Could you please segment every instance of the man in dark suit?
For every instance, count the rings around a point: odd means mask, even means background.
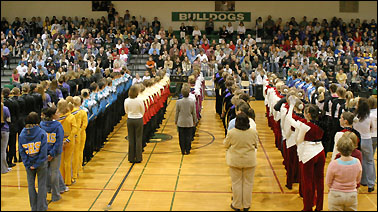
[[[179,140],[181,151],[183,155],[190,154],[191,144],[192,139],[193,135],[193,127],[196,126],[197,120],[195,101],[189,98],[190,88],[189,84],[184,84],[181,91],[183,98],[177,101],[176,106],[175,124],[177,125],[179,134]]]

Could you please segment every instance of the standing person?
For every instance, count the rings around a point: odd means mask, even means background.
[[[179,138],[179,142],[182,155],[186,155],[190,154],[191,147],[191,143],[193,136],[193,127],[195,127],[197,122],[197,118],[195,102],[189,98],[190,88],[189,84],[184,84],[181,91],[183,98],[177,101],[176,106],[175,124],[176,124],[178,128]]]
[[[72,174],[71,176],[72,168],[72,163],[73,153],[75,148],[75,144],[76,140],[75,135],[77,135],[77,131],[78,129],[75,118],[71,113],[69,106],[70,103],[63,99],[58,102],[57,108],[57,112],[59,116],[58,121],[62,124],[64,131],[63,145],[62,162],[60,167],[60,171],[63,177],[64,183],[68,186],[72,184]]]
[[[256,153],[257,151],[257,144],[258,138],[257,131],[250,127],[248,116],[243,112],[237,115],[235,123],[235,128],[231,129],[227,134],[227,136],[224,141],[224,144],[227,149],[226,160],[229,167],[232,184],[233,200],[230,207],[235,210],[243,209],[247,212],[250,207],[252,198],[252,192],[255,170],[257,163]]]
[[[300,189],[303,196],[304,211],[312,211],[312,208],[316,202],[316,210],[323,210],[324,184],[324,176],[325,154],[321,140],[324,132],[319,126],[318,121],[319,113],[320,115],[319,109],[316,105],[310,104],[304,108],[304,119],[300,119],[295,121],[292,117],[294,107],[297,101],[301,101],[294,96],[290,96],[289,99],[290,108],[285,119],[289,119],[292,126],[298,131],[298,135],[296,138],[297,150],[299,159],[300,181]]]
[[[36,112],[32,112],[25,118],[25,127],[22,131],[19,137],[19,151],[27,173],[28,188],[30,204],[32,211],[46,211],[48,207],[47,202],[47,195],[46,184],[48,172],[47,155],[47,133],[37,125],[40,123],[40,118]],[[35,182],[36,174],[38,177],[38,194],[36,191],[35,186]]]
[[[88,124],[87,115],[86,111],[80,108],[80,107],[82,103],[81,99],[79,96],[75,96],[74,98],[73,96],[73,101],[74,109],[71,114],[75,116],[76,121],[78,130],[73,158],[73,179],[75,182],[78,177],[78,173],[80,170],[82,166],[83,151],[85,146],[85,140],[83,140],[83,136],[82,133],[85,132],[86,128]]]
[[[371,136],[372,138],[373,156],[374,156],[377,148],[377,100],[375,97],[371,96],[370,96],[368,100],[369,105],[370,109],[370,116],[372,120]],[[376,170],[375,160],[373,160],[374,174],[374,179],[376,179]]]
[[[61,162],[61,157],[63,149],[62,149],[64,133],[63,126],[59,122],[55,120],[57,118],[56,111],[56,106],[42,109],[42,120],[40,124],[41,128],[46,131],[47,135],[47,140],[48,148],[47,152],[48,158],[48,171],[47,190],[52,192],[52,202],[58,201],[61,199],[60,192],[60,188],[65,188],[64,182],[59,181],[62,177],[60,173],[59,169]],[[64,185],[60,185],[61,182]]]
[[[338,151],[341,153],[341,157],[335,160],[331,161],[328,167],[326,177],[326,183],[329,187],[328,202],[328,207],[330,211],[357,211],[358,198],[357,197],[357,186],[361,179],[362,167],[360,162],[357,158],[350,156],[355,148],[355,144],[353,142],[351,138],[349,138],[348,134],[344,134],[338,142],[336,146]]]
[[[145,110],[144,104],[142,99],[138,98],[138,96],[140,89],[138,84],[130,86],[129,93],[129,98],[125,99],[124,104],[125,113],[128,115],[127,125],[128,131],[129,148],[128,159],[130,163],[140,163],[142,160],[142,146],[143,124],[143,117]]]
[[[375,184],[374,163],[373,147],[371,134],[371,130],[373,126],[372,119],[370,115],[370,110],[367,98],[360,98],[358,102],[357,108],[355,112],[356,118],[357,118],[352,126],[361,134],[361,150],[363,158],[362,161],[362,165],[363,169],[362,170],[361,185],[368,186],[368,192],[374,191]]]
[[[361,136],[359,132],[355,129],[353,127],[353,121],[355,117],[353,113],[346,111],[345,113],[344,111],[340,117],[339,123],[340,121],[340,126],[344,129],[336,133],[335,138],[335,142],[332,154],[331,160],[333,160],[335,159],[337,154],[339,153],[336,147],[337,145],[337,143],[343,135],[344,134],[349,131],[350,132],[352,132],[356,134],[358,140],[357,142],[357,146],[361,146],[359,144],[361,141]]]
[[[10,171],[12,169],[8,167],[7,161],[7,157],[6,150],[8,145],[9,135],[9,124],[7,124],[11,122],[10,112],[8,108],[9,107],[4,106],[3,101],[3,96],[1,96],[1,173],[4,174]]]
[[[2,89],[3,101],[5,107],[6,105],[9,110],[11,119],[12,120],[9,125],[9,137],[8,144],[9,148],[7,152],[7,157],[8,167],[14,167],[16,164],[13,163],[13,158],[16,163],[16,138],[18,130],[18,122],[20,114],[18,102],[10,97],[10,89],[8,88],[4,88]]]

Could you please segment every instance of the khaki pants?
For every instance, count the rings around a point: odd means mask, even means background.
[[[357,192],[344,192],[331,190],[328,195],[328,207],[329,211],[357,211],[358,200],[357,197]]]
[[[236,208],[241,209],[250,207],[252,199],[252,191],[254,179],[255,167],[245,168],[228,167],[230,168],[230,174],[232,182],[232,186],[233,198],[232,205]]]

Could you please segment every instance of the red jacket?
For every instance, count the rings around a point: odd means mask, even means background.
[[[120,55],[123,49],[126,55],[127,53],[128,55],[129,51],[127,47],[126,47],[122,48],[119,49],[119,53]]]

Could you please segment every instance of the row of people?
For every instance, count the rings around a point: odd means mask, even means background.
[[[243,92],[236,83],[233,76],[220,66],[218,71],[214,77],[216,97],[216,104],[215,109],[222,120],[225,130],[226,139],[224,140],[224,144],[227,149],[226,158],[227,164],[230,168],[230,174],[232,182],[232,199],[231,208],[237,211],[243,210],[248,211],[251,205],[254,175],[257,164],[257,160],[256,156],[258,143],[259,139],[255,121],[255,114],[249,103],[250,99],[249,95]]]
[[[91,92],[87,89],[83,89],[80,96],[70,96],[60,99],[56,108],[54,103],[49,102],[47,107],[42,108],[39,113],[32,111],[22,120],[15,118],[13,123],[19,123],[24,125],[19,136],[19,151],[20,157],[25,165],[28,177],[30,203],[32,210],[47,210],[46,193],[52,193],[52,201],[59,201],[61,198],[60,194],[68,190],[68,186],[76,183],[80,171],[82,167],[85,153],[86,161],[90,160],[93,150],[99,150],[99,145],[103,145],[105,139],[124,112],[120,106],[127,95],[127,91],[131,85],[132,81],[127,73],[115,73],[112,79],[102,79],[97,83],[93,82],[90,87]],[[17,114],[18,102],[27,109],[26,102],[16,96],[12,100],[7,97],[9,109],[4,105],[6,117],[4,120],[4,130],[12,124],[9,110],[13,111],[13,114]],[[37,193],[34,185],[36,174],[38,177],[38,182],[39,188]],[[33,96],[28,96],[25,92],[25,98],[30,103]],[[2,94],[9,95],[9,89],[4,88]],[[16,87],[11,91],[17,95],[18,88]],[[41,95],[44,99],[47,94],[43,92]],[[99,123],[103,123],[101,127],[97,127]],[[6,154],[2,152],[2,156],[6,157]],[[24,88],[28,88],[28,85],[23,85]],[[1,161],[2,167],[4,166],[3,160]],[[42,123],[38,122],[42,117]],[[5,140],[1,143],[8,143]]]
[[[355,107],[351,111],[349,105],[345,106],[345,101],[339,101],[345,97],[345,89],[334,84],[330,86],[334,93],[337,89],[339,95],[330,95],[323,86],[317,86],[317,92],[313,94],[312,104],[306,104],[309,102],[304,97],[304,91],[300,88],[288,87],[273,75],[268,78],[264,83],[264,91],[266,102],[268,123],[275,135],[275,140],[276,146],[282,152],[285,168],[287,172],[286,187],[292,189],[292,183],[300,183],[299,190],[300,194],[303,198],[304,206],[304,210],[312,210],[313,204],[316,203],[316,210],[322,210],[323,206],[324,174],[324,169],[326,152],[332,151],[332,160],[336,158],[340,157],[338,143],[343,135],[348,131],[352,133],[353,141],[351,145],[353,147],[347,155],[341,151],[342,155],[346,157],[351,155],[358,158],[362,165],[362,175],[361,184],[369,186],[368,192],[374,191],[374,163],[373,159],[374,155],[373,150],[372,138],[376,137],[376,124],[374,125],[373,121],[375,116],[374,109],[376,110],[376,100],[373,96],[369,98],[370,108],[367,99],[363,98],[357,99],[351,97],[350,101],[355,101],[359,104]],[[332,178],[328,178],[327,184],[329,185],[331,190],[338,190],[344,192],[356,192],[359,185],[359,180],[358,167],[349,179],[354,186],[336,185]],[[336,203],[331,193],[329,199],[330,208],[334,207]],[[353,207],[356,211],[357,203],[357,198],[353,198]],[[331,114],[328,120],[325,117],[327,112]],[[330,109],[325,109],[328,104]]]

